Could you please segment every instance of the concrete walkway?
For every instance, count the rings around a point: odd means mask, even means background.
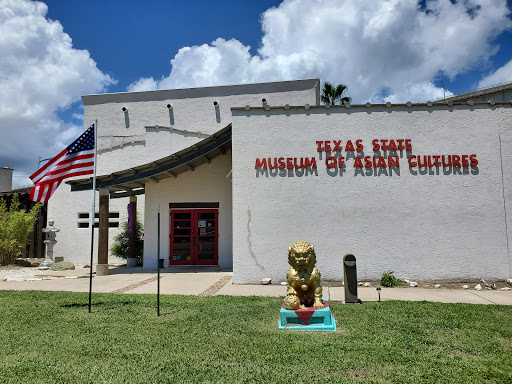
[[[166,268],[161,271],[160,292],[165,295],[170,294],[206,296],[222,295],[241,296],[267,296],[276,297],[285,296],[287,287],[280,285],[232,285],[232,272],[219,271],[212,268],[173,268]],[[449,303],[495,304],[504,305],[512,305],[512,291],[490,290],[474,291],[476,290],[449,289],[405,288],[398,287],[394,288],[381,288],[381,300],[427,301]],[[137,268],[116,267],[110,270],[111,274],[107,276],[93,276],[93,292],[141,294],[155,294],[157,289],[157,277],[156,270]],[[56,291],[88,292],[89,288],[88,270],[82,269],[71,271],[64,271],[60,272],[44,271],[40,274],[28,279],[16,279],[4,281],[0,281],[0,290],[33,290]],[[328,297],[333,301],[344,302],[344,287],[323,287],[324,297]],[[378,301],[378,294],[375,287],[358,287],[358,297],[363,301]]]

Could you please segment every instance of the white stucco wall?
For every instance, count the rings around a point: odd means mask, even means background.
[[[288,93],[271,95],[265,94],[238,95],[201,97],[186,99],[175,99],[160,101],[126,102],[112,102],[104,104],[86,106],[85,115],[86,121],[92,124],[97,117],[99,121],[99,140],[100,148],[108,147],[109,139],[115,144],[115,140],[109,136],[129,136],[133,135],[135,143],[122,149],[104,150],[98,163],[98,175],[107,174],[118,170],[125,169],[157,160],[190,146],[225,127],[231,123],[230,107],[237,105],[255,105],[260,106],[262,97],[273,100],[278,104],[293,102],[312,103],[315,95],[311,92],[290,92]],[[174,125],[171,126],[181,132],[164,130],[146,129],[145,126],[170,126],[169,111],[166,104],[173,105]],[[122,107],[128,108],[130,127],[126,129],[125,116]],[[217,122],[216,109],[212,102],[218,101],[221,122]],[[146,143],[137,143],[143,139]],[[130,153],[128,157],[123,152]],[[204,134],[200,136],[197,132]],[[124,140],[130,141],[128,137]]]
[[[5,167],[0,167],[0,192],[6,192],[11,190],[12,188],[12,181],[13,169]]]
[[[347,252],[356,255],[359,279],[379,279],[383,272],[390,269],[400,278],[415,280],[455,280],[467,278],[505,279],[511,277],[511,265],[505,221],[505,205],[507,210],[508,233],[512,232],[512,156],[508,148],[512,143],[512,109],[510,105],[487,106],[414,106],[331,108],[293,109],[233,111],[233,234],[234,282],[239,283],[257,282],[264,277],[270,277],[275,281],[284,281],[287,268],[287,248],[296,240],[307,240],[315,246],[319,268],[325,280],[339,280],[343,279],[342,258]],[[365,156],[374,154],[371,143],[372,139],[410,139],[413,147],[412,155],[477,154],[478,168],[466,168],[464,175],[451,171],[444,175],[443,168],[410,172],[405,151],[400,161],[400,175],[365,170],[355,176],[354,159],[349,156],[343,172],[329,175],[324,162],[326,155],[317,153],[316,140],[356,140],[363,139]],[[293,170],[266,176],[255,170],[255,159],[265,157],[317,157],[318,175],[303,175]],[[500,154],[500,136],[502,147],[505,185],[503,189]]]
[[[308,103],[313,105],[317,102],[319,89],[318,80],[311,80],[230,86],[128,93],[84,96],[84,127],[88,127],[98,118],[98,139],[100,152],[97,171],[99,176],[157,160],[190,146],[232,123],[230,107],[247,105],[261,106],[264,97],[270,105],[296,104],[301,105]],[[145,126],[173,127],[173,131],[157,129],[146,129]],[[121,149],[117,147],[110,150],[109,146],[118,144],[123,141],[129,144]],[[172,105],[172,113],[167,107],[168,103]],[[218,102],[218,109],[214,106],[214,102]],[[128,109],[126,113],[122,111],[123,107]],[[133,138],[134,144],[129,143]]]
[[[227,268],[232,267],[232,206],[231,181],[226,177],[231,170],[231,150],[227,154],[213,158],[210,164],[203,164],[194,170],[180,174],[176,179],[172,178],[165,179],[157,183],[147,183],[145,197],[146,201],[144,259],[144,267],[153,268],[157,266],[157,225],[158,201],[160,201],[160,224],[161,228],[160,257],[164,259],[164,265],[169,266],[170,244],[169,236],[170,232],[170,214],[169,203],[205,202],[212,203],[219,203],[218,218],[219,236],[218,240],[219,266]]]
[[[88,191],[70,192],[70,186],[63,183],[55,192],[48,205],[48,220],[55,220],[55,226],[61,230],[57,235],[57,243],[54,248],[54,257],[64,257],[64,261],[69,261],[79,266],[88,265],[90,261],[91,228],[78,228],[78,222],[90,222],[90,219],[84,220],[78,219],[78,212],[86,212],[91,213],[92,205],[92,191]],[[114,237],[122,231],[121,224],[128,220],[127,205],[129,202],[129,198],[109,199],[109,212],[119,212],[119,219],[109,219],[112,221],[119,221],[120,225],[119,228],[109,228],[109,249],[112,246]],[[143,195],[137,197],[137,213],[143,220],[144,206],[145,200]],[[94,253],[94,265],[97,261],[98,230],[96,227],[94,236],[95,240]],[[109,255],[109,263],[122,263],[124,260]],[[99,195],[96,191],[96,213],[99,213]]]
[[[231,123],[230,107],[237,105],[261,106],[264,97],[270,105],[298,104],[303,105],[307,103],[314,105],[318,102],[319,92],[319,79],[310,80],[189,89],[94,95],[84,96],[84,128],[88,128],[97,118],[98,122],[98,150],[97,175],[105,175],[157,160],[190,146],[225,127]],[[77,212],[90,212],[92,203],[92,192],[70,192],[70,186],[63,183],[51,198],[49,204],[49,220],[55,220],[55,225],[61,229],[57,239],[58,243],[55,247],[55,256],[60,256],[76,264],[88,264],[90,255],[90,230],[77,227]],[[110,200],[110,210],[121,212],[120,223],[127,220],[126,206],[129,202],[128,198]],[[144,126],[171,126],[171,118],[166,104],[172,104],[172,126],[175,131],[148,129]],[[138,196],[138,211],[142,218],[144,211],[144,196]],[[109,248],[113,238],[121,230],[116,228],[109,228]],[[111,258],[109,262],[119,262],[118,258]],[[218,102],[218,113],[213,103]],[[122,111],[123,106],[128,109],[128,113]],[[127,144],[122,147],[117,146],[121,143]],[[197,135],[198,131],[206,135]],[[97,262],[96,255],[93,262]]]

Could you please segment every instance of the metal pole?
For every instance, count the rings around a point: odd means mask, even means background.
[[[96,180],[97,151],[97,136],[98,120],[95,120],[94,127],[94,162],[93,185],[93,199],[91,219],[91,241],[90,264],[89,289],[89,295],[88,312],[91,313],[92,288],[92,277],[93,257],[94,243],[95,205]]]
[[[37,157],[39,158],[38,165],[38,169],[40,169],[40,166],[41,162],[45,161],[52,160],[52,158],[41,159],[43,158],[41,156]]]
[[[157,288],[157,315],[160,316],[160,199],[158,202],[158,208],[157,221],[158,219],[157,228],[157,234],[158,232],[157,239]]]

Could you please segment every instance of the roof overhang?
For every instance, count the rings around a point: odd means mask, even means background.
[[[476,98],[484,96],[488,96],[503,92],[508,92],[512,91],[512,82],[504,83],[479,89],[472,92],[455,95],[439,99],[433,101],[437,103],[441,103],[451,101],[465,101]]]
[[[181,99],[212,97],[220,97],[236,95],[267,94],[278,92],[289,92],[309,90],[315,88],[318,100],[319,99],[320,87],[320,79],[315,78],[311,79],[247,84],[193,88],[157,90],[136,92],[106,93],[81,96],[85,106],[109,103],[141,102],[148,101],[163,101]]]
[[[203,164],[208,163],[217,156],[226,154],[231,147],[231,123],[229,125],[207,138],[185,149],[166,157],[150,163],[105,175],[96,177],[96,189],[109,189],[110,194],[110,198],[118,198],[142,194],[145,194],[145,184],[148,182],[158,183],[160,180],[172,177],[175,178],[181,173],[194,170],[199,166]],[[71,192],[78,191],[91,190],[93,186],[93,178],[71,180],[67,182],[71,187]]]

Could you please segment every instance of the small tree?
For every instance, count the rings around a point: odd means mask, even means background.
[[[112,255],[125,259],[127,259],[129,255],[129,244],[128,225],[128,221],[122,224],[123,231],[114,238],[114,242],[111,251]],[[143,264],[144,233],[143,226],[138,219],[135,226],[136,236],[136,247],[135,252],[138,266]]]
[[[335,105],[338,101],[342,104],[346,104],[352,102],[350,97],[343,96],[343,92],[347,90],[348,88],[346,85],[342,84],[337,85],[333,85],[329,82],[325,82],[323,86],[321,98],[321,102],[332,104],[330,105]]]
[[[15,258],[21,253],[22,249],[29,244],[29,236],[33,230],[42,204],[38,203],[28,211],[21,209],[18,195],[14,193],[9,208],[4,198],[0,198],[0,264],[8,264],[14,262]]]
[[[388,270],[382,274],[380,285],[384,286],[385,287],[392,287],[402,285],[401,281],[397,278],[394,275],[394,271],[390,270]]]

